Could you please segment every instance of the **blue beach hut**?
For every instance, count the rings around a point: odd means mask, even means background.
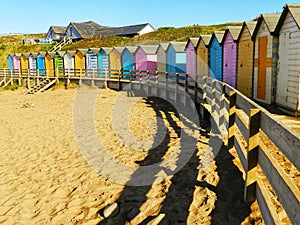
[[[172,72],[177,73],[175,72],[181,73],[185,73],[186,71],[186,54],[185,50],[186,42],[170,42],[170,43],[167,48],[166,52],[167,72]]]
[[[222,54],[223,56],[222,41],[223,37],[225,33],[225,31],[214,31],[211,38],[209,45],[209,66],[210,70],[209,72],[209,76],[216,79],[220,81],[222,81],[222,75],[223,59]]]
[[[13,58],[12,54],[8,54],[7,60],[8,64],[8,69],[14,69],[13,62]]]
[[[100,72],[99,76],[104,77],[105,73],[104,72],[104,70],[109,70],[110,66],[109,68],[109,54],[112,50],[113,48],[106,47],[102,47],[99,52],[97,56],[98,56],[98,69]],[[103,72],[101,72],[102,70]]]
[[[127,70],[122,74],[128,74],[130,73],[129,70],[134,70],[135,68],[135,52],[137,48],[136,46],[128,46],[123,50],[122,55],[122,70]],[[124,78],[129,78],[128,76],[124,76]]]
[[[46,53],[44,52],[39,52],[37,56],[37,67],[38,73],[40,76],[44,76],[46,75],[45,62],[45,57]]]

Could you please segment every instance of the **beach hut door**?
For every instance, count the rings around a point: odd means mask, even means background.
[[[268,36],[259,38],[258,47],[258,73],[257,92],[257,98],[264,100],[266,96],[266,70],[267,52],[267,44]]]

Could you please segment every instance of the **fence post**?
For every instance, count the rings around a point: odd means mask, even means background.
[[[13,69],[10,69],[10,75],[11,85],[13,85]]]
[[[236,93],[235,91],[231,91],[229,95],[229,111],[228,109],[229,114],[228,127],[228,150],[231,150],[234,146],[234,136],[235,130],[234,132],[235,127],[235,123],[236,107]]]
[[[118,79],[118,86],[119,84],[118,90],[121,90],[121,78],[122,74],[121,76],[121,70],[119,70],[118,73],[119,74]]]
[[[258,158],[259,144],[259,138],[260,120],[261,110],[257,109],[250,109],[249,120],[249,131],[247,147],[247,165],[246,176],[245,187],[244,198],[246,202],[251,202],[255,200],[256,198],[256,175]]]
[[[211,93],[212,98],[211,99],[211,114],[213,114],[215,112],[216,102],[215,94],[216,90],[216,80],[212,80]]]
[[[165,99],[167,99],[167,95],[168,83],[168,72],[165,72],[166,79],[165,82]]]
[[[156,96],[158,96],[158,83],[159,79],[158,81],[159,77],[159,71],[156,71],[156,76],[155,83],[156,87],[155,85],[156,92]]]
[[[195,77],[194,86],[194,100],[196,104],[198,98],[197,93],[198,95],[197,86],[198,75],[196,73]]]

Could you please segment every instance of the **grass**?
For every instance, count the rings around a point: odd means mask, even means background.
[[[20,89],[20,85],[16,84],[12,84],[14,85],[8,85],[4,87],[0,87],[1,92],[2,91],[6,91],[9,90],[14,91],[18,89],[19,87]]]

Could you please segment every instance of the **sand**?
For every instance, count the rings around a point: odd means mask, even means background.
[[[203,128],[200,133],[194,132],[189,135],[198,135],[196,148],[190,159],[177,173],[168,176],[163,173],[156,173],[150,186],[133,186],[111,180],[109,176],[95,170],[84,157],[76,141],[73,123],[73,107],[77,89],[66,90],[62,89],[51,90],[33,95],[26,95],[20,90],[0,92],[0,193],[0,224],[159,224],[190,224],[261,224],[261,218],[257,208],[243,202],[243,185],[242,174],[232,162],[232,157],[223,145],[222,136],[212,129],[209,137]],[[177,147],[179,140],[178,129],[182,128],[182,124],[171,108],[158,99],[139,99],[127,96],[127,94],[105,89],[98,95],[95,107],[95,127],[99,139],[109,155],[131,168],[132,177],[139,172],[139,166],[144,166],[165,160],[165,167],[172,170],[176,167]],[[112,116],[115,105],[115,99],[120,96],[124,105],[118,105],[115,109],[120,110],[131,102],[138,102],[129,110],[128,123],[122,123],[122,119]],[[159,146],[151,151],[149,147],[154,143],[155,133],[159,131],[158,121],[166,126],[161,132],[168,134]],[[117,202],[121,211],[116,216],[105,219],[101,213],[106,206]],[[137,141],[124,143],[115,130],[123,130],[125,125],[130,130]],[[118,168],[111,166],[110,162],[103,159],[101,168],[112,177],[119,173]],[[211,149],[212,146],[217,146],[217,153]],[[161,121],[156,120],[157,114],[161,117]],[[85,88],[86,92],[96,90]],[[165,107],[158,108],[161,104]],[[80,122],[85,123],[85,118]]]

